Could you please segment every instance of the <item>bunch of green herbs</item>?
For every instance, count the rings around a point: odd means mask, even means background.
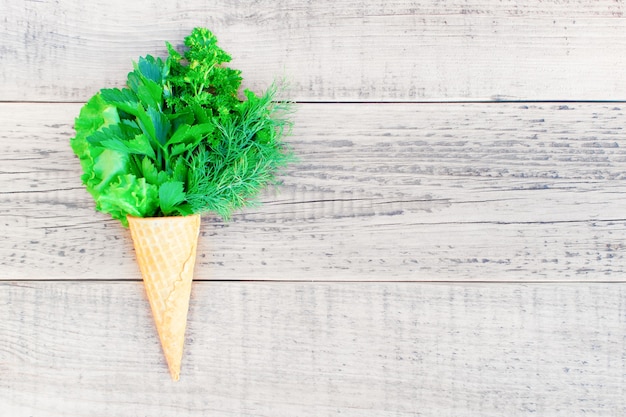
[[[257,201],[258,195],[266,186],[277,183],[277,176],[282,168],[294,158],[282,139],[291,126],[289,118],[292,103],[274,100],[278,90],[274,83],[262,96],[245,89],[243,101],[238,96],[242,79],[240,71],[223,66],[232,58],[218,46],[215,36],[207,29],[195,28],[185,40],[185,50],[182,54],[167,42],[169,55],[165,60],[148,56],[139,58],[127,80],[127,88],[102,89],[85,104],[75,122],[76,135],[71,140],[72,149],[79,158],[84,172],[81,179],[95,201],[97,210],[107,213],[127,226],[127,216],[148,217],[187,215],[213,212],[228,220],[232,212]]]

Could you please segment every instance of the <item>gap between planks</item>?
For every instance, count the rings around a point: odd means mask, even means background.
[[[296,104],[315,105],[315,104],[326,105],[333,105],[356,104],[370,105],[374,104],[379,105],[402,105],[406,104],[427,105],[455,105],[460,104],[477,105],[486,104],[490,105],[495,104],[525,104],[530,105],[553,104],[626,104],[626,100],[620,99],[596,100],[574,99],[534,100],[528,100],[524,99],[516,100],[500,100],[496,99],[490,100],[476,100],[472,99],[466,100],[434,100],[430,101],[426,100],[338,100],[334,101],[322,100],[289,100],[285,99]],[[34,104],[62,105],[85,104],[85,100],[68,101],[70,100],[56,102],[58,101],[36,100],[0,100],[0,104]]]
[[[594,285],[621,284],[626,284],[626,280],[571,280],[567,281],[551,280],[518,281],[512,280],[477,280],[469,281],[447,280],[366,280],[357,281],[351,280],[342,281],[332,280],[308,280],[286,279],[198,279],[194,278],[192,282],[200,284],[209,284],[213,283],[244,284],[310,284],[314,285],[321,284],[355,285],[372,284],[404,284],[427,285],[435,284],[461,286],[498,285],[512,285],[523,286],[540,285],[559,285],[568,286],[594,284]],[[22,286],[26,286],[31,283],[36,284],[60,282],[58,283],[87,283],[91,284],[122,283],[137,283],[142,282],[141,278],[121,279],[109,279],[54,278],[50,279],[0,279],[0,283],[11,283]]]

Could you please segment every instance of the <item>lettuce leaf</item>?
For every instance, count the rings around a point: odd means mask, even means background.
[[[93,158],[91,154],[91,147],[87,140],[88,137],[99,130],[115,124],[119,123],[120,119],[116,108],[103,100],[100,94],[96,94],[84,105],[75,121],[76,136],[70,140],[70,144],[73,150],[80,160],[83,170],[86,172],[91,170],[93,165]]]
[[[144,178],[138,178],[131,174],[119,175],[106,187],[105,192],[99,193],[94,195],[97,209],[103,212],[108,213],[114,218],[120,220],[124,226],[128,227],[127,215],[131,215],[137,217],[149,217],[154,215],[158,208],[158,190],[156,186],[147,183]]]
[[[84,173],[81,178],[88,191],[94,198],[97,210],[107,213],[127,226],[127,214],[143,217],[154,215],[158,208],[158,187],[146,183],[145,179],[129,174],[131,170],[131,154],[141,154],[154,155],[154,152],[143,135],[138,135],[130,141],[125,141],[123,131],[120,127],[120,115],[116,106],[104,100],[102,93],[97,93],[83,107],[75,123],[76,136],[70,140],[71,147],[80,160]]]

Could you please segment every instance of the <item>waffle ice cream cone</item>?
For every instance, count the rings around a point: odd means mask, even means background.
[[[176,217],[139,218],[127,216],[138,262],[158,333],[172,379],[176,382],[179,378],[192,280],[200,225],[200,215]]]

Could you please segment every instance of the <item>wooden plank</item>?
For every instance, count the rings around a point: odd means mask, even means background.
[[[506,285],[366,283],[196,283],[193,288],[181,381],[170,382],[141,283],[80,283],[5,282],[0,285],[0,402],[6,415],[21,417],[160,415],[165,412],[197,416],[331,416],[516,416],[539,415],[562,416],[614,416],[626,414],[626,315],[626,286],[622,284],[560,284]]]
[[[155,6],[153,2],[117,0],[86,5],[83,1],[44,2],[0,0],[4,18],[0,30],[0,99],[6,101],[84,101],[100,88],[122,85],[133,61],[144,54],[165,55],[164,40],[180,43],[193,26],[208,26],[218,35],[222,46],[234,56],[233,66],[243,71],[250,88],[263,89],[276,77],[285,76],[291,83],[290,98],[300,101],[345,101],[564,100],[626,100],[626,81],[620,69],[626,66],[626,40],[624,4],[612,0],[528,2],[521,4],[494,0],[480,1],[427,1],[389,0],[378,2],[330,1],[302,2],[291,0],[255,2],[253,6],[246,2],[189,0],[183,3],[167,2]]]
[[[198,279],[291,280],[408,280],[477,281],[560,280],[621,281],[626,271],[624,197],[626,190],[625,112],[621,108],[599,104],[548,104],[531,106],[508,104],[422,104],[310,104],[300,105],[291,142],[301,161],[285,174],[282,192],[265,194],[266,205],[237,214],[229,224],[210,216],[204,219],[196,275]],[[80,165],[68,146],[72,120],[80,108],[75,104],[0,104],[0,184],[0,279],[80,278],[85,279],[139,279],[128,231],[104,215],[93,211],[93,202],[80,183]]]

